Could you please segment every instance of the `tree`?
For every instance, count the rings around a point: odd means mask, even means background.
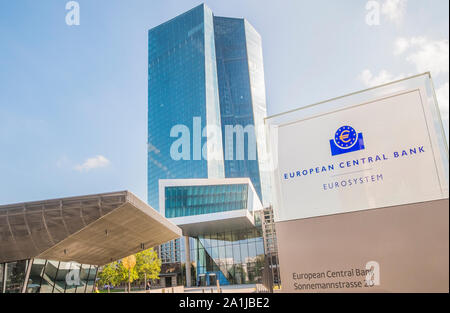
[[[119,285],[120,281],[118,273],[118,267],[119,265],[117,261],[108,264],[103,267],[98,275],[99,279],[99,283],[102,285],[108,285],[108,293],[110,289],[110,286],[114,286]]]
[[[128,292],[131,292],[131,282],[138,278],[138,276],[135,265],[136,265],[136,259],[135,255],[130,255],[130,256],[123,258],[120,263],[119,270],[119,274],[122,279],[128,282]]]
[[[140,252],[136,254],[136,264],[135,269],[138,275],[139,280],[144,280],[144,287],[147,283],[147,279],[159,279],[159,274],[161,270],[161,259],[159,259],[157,253],[151,248]]]
[[[157,253],[152,248],[124,258],[119,261],[116,261],[104,266],[100,271],[98,275],[99,279],[99,283],[103,285],[107,284],[113,286],[119,285],[121,283],[128,283],[128,292],[131,292],[131,282],[139,279],[140,281],[144,280],[146,285],[147,278],[152,279],[159,279],[159,274],[161,270],[161,261],[158,257]]]

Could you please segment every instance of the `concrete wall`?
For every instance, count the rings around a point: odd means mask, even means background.
[[[278,241],[282,286],[283,292],[449,292],[449,199],[441,200],[348,213],[303,219],[276,223]],[[368,261],[376,261],[379,265],[379,285],[366,287],[366,274],[358,275],[365,269]]]

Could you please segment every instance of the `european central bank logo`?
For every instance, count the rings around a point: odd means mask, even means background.
[[[334,139],[330,139],[331,153],[333,156],[355,151],[363,150],[365,149],[363,137],[362,133],[357,133],[353,127],[349,126],[342,126],[337,130],[335,134]]]

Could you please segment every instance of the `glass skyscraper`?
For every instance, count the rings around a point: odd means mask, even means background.
[[[266,205],[270,203],[269,196],[270,192],[267,174],[260,168],[265,156],[265,142],[263,125],[266,114],[266,106],[261,37],[251,25],[244,19],[220,17],[214,17],[214,27],[216,46],[217,67],[220,103],[220,108],[225,170],[225,177],[229,178],[240,177],[249,177],[253,184],[262,202]],[[226,128],[230,128],[242,127],[246,133],[244,139],[244,158],[238,156],[239,136],[235,133],[226,132]],[[234,152],[227,155],[227,151]]]
[[[261,38],[251,25],[244,19],[216,17],[208,7],[202,4],[150,30],[148,42],[149,59],[148,70],[148,203],[159,211],[158,179],[197,178],[249,177],[264,205],[269,205],[270,201],[269,179],[261,168],[266,149],[263,128],[266,107]],[[189,143],[188,160],[184,157],[180,160],[174,159],[171,149],[175,141],[187,133]],[[215,135],[208,138],[208,145],[217,152],[213,156],[201,154],[207,140],[203,131],[205,127],[212,130],[217,128]],[[245,133],[243,146],[244,154],[243,158],[238,155],[240,139],[237,127],[241,127]]]
[[[211,10],[202,4],[148,31],[148,203],[160,212],[160,199],[159,180],[167,179],[204,178],[235,178],[248,177],[263,205],[270,206],[270,179],[268,172],[263,170],[266,161],[266,151],[263,125],[266,114],[266,106],[261,37],[245,19],[214,16]],[[190,239],[191,259],[196,266],[193,284],[198,284],[209,280],[204,275],[216,275],[222,284],[253,282],[260,280],[261,266],[264,262],[264,248],[261,229],[254,228],[202,234]],[[203,196],[201,188],[184,186],[163,191],[167,207],[165,217],[170,218],[214,213],[218,211],[240,209],[245,200],[240,200],[239,193],[246,193],[242,186],[211,186]],[[160,255],[167,262],[184,262],[185,243],[179,239],[161,246]]]
[[[217,136],[215,144],[216,149],[220,149],[219,160],[214,160],[209,156],[203,157],[202,149],[207,139],[202,136],[202,129],[206,126],[220,126],[220,113],[217,77],[213,17],[211,10],[202,5],[150,30],[148,42],[149,59],[148,70],[148,202],[154,209],[159,210],[158,197],[158,180],[165,178],[224,178],[223,156],[221,156],[221,137]],[[188,152],[189,159],[175,160],[171,154],[171,146],[179,135],[178,130],[188,132],[190,148]],[[214,138],[208,143],[213,145]]]

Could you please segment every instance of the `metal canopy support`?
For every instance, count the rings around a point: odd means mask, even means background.
[[[191,287],[191,270],[190,251],[190,247],[189,236],[184,236],[185,242],[185,257],[186,261],[185,265],[186,277],[186,287]]]
[[[8,263],[4,263],[3,270],[3,279],[2,281],[3,285],[2,289],[2,293],[6,293],[6,285],[7,267]]]
[[[27,260],[27,265],[26,272],[22,288],[21,293],[26,293],[29,278],[34,259],[29,259],[31,260]]]

